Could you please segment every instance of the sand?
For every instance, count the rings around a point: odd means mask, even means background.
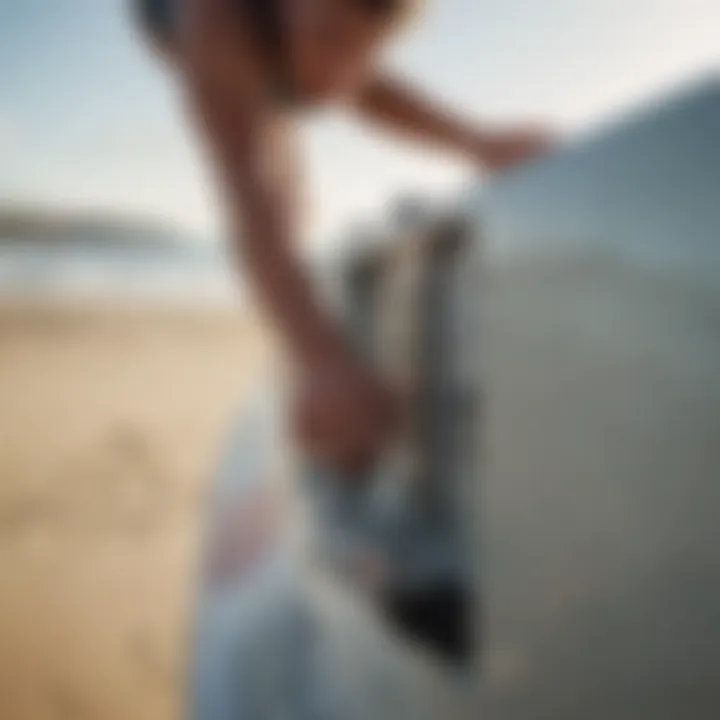
[[[267,348],[257,323],[237,311],[57,307],[30,307],[6,304],[0,306],[0,652],[0,717],[4,720],[159,720],[177,717],[181,705],[194,565],[203,496],[220,440]]]

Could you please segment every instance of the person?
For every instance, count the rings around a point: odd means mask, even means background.
[[[295,246],[300,221],[302,182],[297,164],[294,133],[298,109],[337,104],[351,109],[362,119],[444,149],[493,172],[529,160],[548,148],[548,136],[543,130],[531,127],[496,131],[464,121],[380,67],[380,51],[418,9],[414,0],[136,0],[146,30],[161,55],[177,70],[194,123],[203,138],[223,196],[236,247],[259,298],[265,306],[297,367],[298,391],[295,399],[294,428],[304,448],[343,469],[351,470],[370,465],[393,436],[401,414],[392,390],[355,353],[320,303]]]

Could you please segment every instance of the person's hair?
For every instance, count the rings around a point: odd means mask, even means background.
[[[173,0],[131,0],[130,6],[134,21],[141,32],[152,45],[164,55],[170,51],[174,43],[174,37],[175,14],[177,3]]]
[[[394,23],[406,19],[415,11],[419,3],[418,0],[352,0],[355,4],[382,19]]]

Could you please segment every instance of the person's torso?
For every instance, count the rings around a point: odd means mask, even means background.
[[[261,59],[265,70],[269,99],[281,105],[290,107],[301,104],[301,99],[293,85],[286,53],[286,32],[282,15],[281,0],[233,0],[237,11],[237,21],[249,26],[255,51]],[[171,38],[176,31],[183,0],[137,0],[141,20],[156,38]]]

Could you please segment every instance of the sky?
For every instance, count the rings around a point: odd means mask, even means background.
[[[160,217],[211,238],[222,224],[214,193],[194,139],[185,123],[171,76],[150,58],[128,22],[127,0],[0,0],[0,203],[29,203],[78,208],[96,207]],[[711,0],[426,0],[426,11],[389,51],[386,64],[467,116],[493,124],[538,119],[569,139],[701,75],[720,68],[720,2]],[[344,226],[378,213],[397,194],[445,195],[469,180],[470,170],[449,159],[381,136],[345,116],[325,113],[307,120],[303,127],[307,171],[304,190],[309,206],[308,237],[317,244],[330,242]]]

